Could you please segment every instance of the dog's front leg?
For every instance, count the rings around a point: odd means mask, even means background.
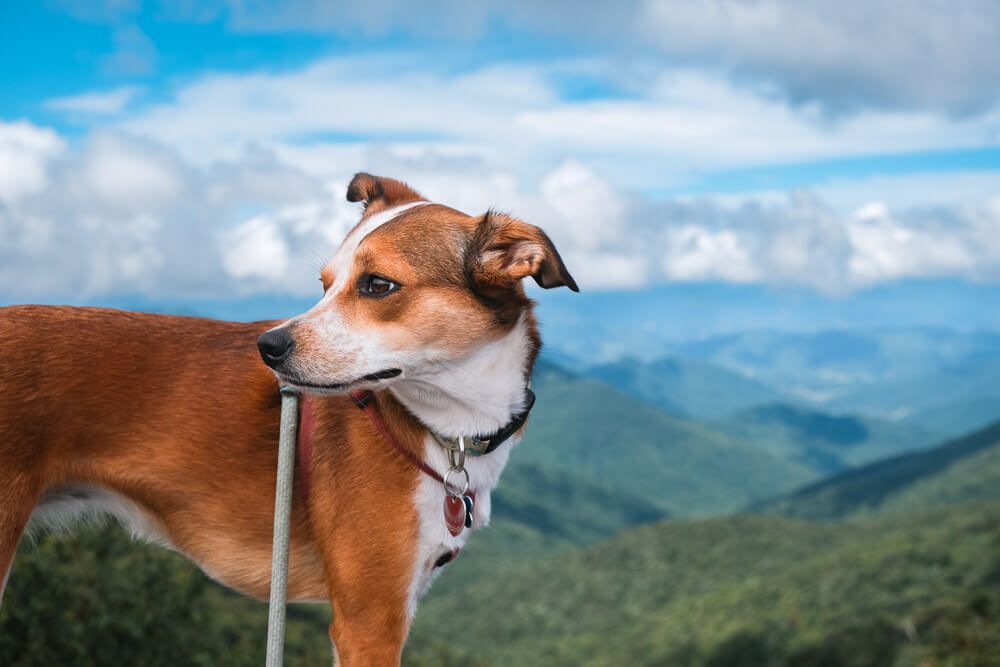
[[[352,494],[336,498],[337,511],[328,510],[324,515],[320,506],[316,506],[313,516],[328,516],[330,520],[314,523],[314,535],[325,565],[333,618],[330,628],[330,636],[334,646],[335,663],[341,667],[392,667],[400,664],[402,650],[411,620],[410,605],[416,568],[418,527],[416,514],[403,494],[384,496],[377,487],[360,487]]]
[[[413,568],[408,559],[395,556],[382,549],[374,548],[338,552],[330,565],[332,620],[330,632],[335,657],[334,664],[340,667],[391,667],[400,665],[402,649],[408,632],[410,620],[408,611],[409,589]]]

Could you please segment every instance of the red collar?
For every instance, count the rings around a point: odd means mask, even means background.
[[[392,445],[395,450],[422,472],[443,485],[443,477],[414,453],[401,445],[384,421],[379,411],[372,392],[368,391],[356,391],[349,394],[359,408],[363,410],[384,439]],[[315,423],[314,398],[304,393],[300,398],[300,411],[297,446],[298,456],[298,471],[303,497],[308,499],[310,492],[310,463],[312,455],[312,441]],[[442,567],[459,555],[461,548],[456,546],[451,552],[440,557],[435,563],[434,567]],[[466,493],[475,502],[476,493],[470,490]],[[308,513],[308,500],[304,503]]]
[[[402,446],[383,419],[372,391],[352,391],[350,396],[357,406],[364,411],[375,428],[386,441],[415,467],[436,481],[443,484],[443,476],[410,450]],[[300,412],[298,434],[298,469],[304,496],[308,498],[310,491],[309,463],[312,459],[315,422],[314,397],[304,392],[300,397]]]
[[[427,464],[424,460],[402,445],[385,423],[379,411],[372,391],[351,391],[350,395],[355,404],[364,411],[375,428],[396,451],[426,475],[446,487],[443,476]],[[449,531],[454,536],[458,536],[465,527],[471,526],[471,517],[467,517],[466,512],[470,512],[476,500],[476,491],[467,488],[461,495],[465,497],[461,502],[457,502],[459,497],[448,494],[444,504],[444,519]],[[435,563],[435,567],[440,567],[458,555],[460,548],[455,548],[447,559],[440,559]],[[455,507],[454,500],[461,509],[459,516],[454,513]],[[453,525],[453,520],[458,523]]]
[[[402,455],[413,465],[430,477],[443,484],[443,476],[410,450],[402,446],[383,420],[372,391],[365,391],[352,391],[349,395],[358,407],[364,411],[373,425],[387,442]]]

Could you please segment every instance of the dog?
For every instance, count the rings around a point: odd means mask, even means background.
[[[358,173],[347,188],[347,200],[364,204],[362,216],[321,271],[323,296],[312,309],[285,322],[238,323],[90,308],[16,306],[0,309],[0,538],[0,575],[4,586],[20,538],[29,522],[59,523],[95,511],[117,517],[134,535],[183,553],[216,581],[257,599],[268,598],[281,385],[302,393],[287,591],[292,601],[330,601],[334,663],[349,667],[398,664],[418,600],[474,529],[488,524],[491,493],[522,431],[533,397],[528,383],[541,344],[532,305],[521,282],[530,275],[541,287],[579,289],[549,237],[539,228],[501,212],[472,216],[427,200],[400,180]]]

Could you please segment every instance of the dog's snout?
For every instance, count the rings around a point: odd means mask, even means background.
[[[294,340],[290,332],[285,327],[268,331],[261,335],[257,340],[258,349],[264,362],[269,366],[276,369],[289,357],[295,347]]]

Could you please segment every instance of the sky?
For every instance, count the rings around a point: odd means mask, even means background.
[[[366,2],[88,2],[0,3],[0,300],[98,302],[127,296],[155,301],[247,299],[262,296],[319,297],[318,270],[361,212],[343,199],[347,181],[359,170],[400,178],[431,198],[473,214],[499,207],[540,226],[550,234],[583,290],[596,293],[721,285],[842,300],[917,280],[950,285],[951,294],[978,294],[1000,282],[1000,5],[990,0],[844,2],[750,0],[508,3],[435,1],[414,6],[389,0]]]

